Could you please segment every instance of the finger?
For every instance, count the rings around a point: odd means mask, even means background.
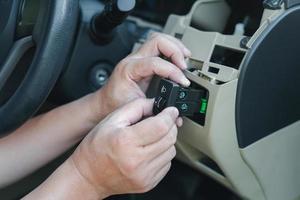
[[[191,57],[192,53],[191,52],[181,41],[174,37],[166,34],[164,35],[170,40],[177,44],[182,50],[186,58],[187,57]]]
[[[174,146],[173,145],[170,149],[165,152],[151,163],[146,166],[146,167],[149,172],[153,172],[148,176],[151,180],[152,178],[152,183],[160,182],[165,175],[166,175],[169,170],[171,166],[171,161],[175,158],[176,154],[176,150]],[[165,167],[168,166],[170,167]]]
[[[148,99],[140,98],[129,103],[119,109],[112,114],[111,119],[115,121],[115,124],[117,124],[123,127],[129,126],[138,122],[139,121],[144,117],[151,116],[153,107],[154,101],[153,99]]]
[[[183,53],[185,57],[190,57],[191,55],[191,51],[178,39],[170,35],[162,33],[153,33],[152,36],[152,38],[159,37],[159,36],[164,37],[175,43],[177,46],[178,44],[178,46]]]
[[[165,152],[173,146],[174,146],[177,140],[177,136],[178,130],[176,125],[174,125],[166,136],[165,136],[160,140],[157,142],[144,147],[143,152],[144,150],[145,154],[149,157],[150,162],[161,155],[161,154]]]
[[[149,57],[158,56],[162,54],[163,55],[168,58],[176,65],[180,68],[182,69],[186,69],[187,65],[185,61],[185,56],[181,49],[175,42],[170,40],[161,34],[156,34],[153,38],[146,42],[137,53],[138,54],[144,57]]]
[[[151,38],[154,38],[160,36],[164,37],[175,43],[177,46],[178,44],[179,49],[181,50],[185,57],[189,57],[191,56],[191,52],[181,41],[174,37],[170,35],[162,33],[153,33]]]
[[[151,173],[147,175],[146,179],[149,180],[149,185],[145,188],[149,188],[148,189],[147,191],[151,190],[156,187],[167,174],[171,168],[171,162],[167,164],[163,167],[156,173]],[[143,190],[142,192],[144,192]]]
[[[177,128],[178,127],[182,127],[183,125],[183,120],[180,116],[176,121]]]
[[[171,168],[171,162],[167,164],[165,164],[167,165],[163,167],[154,177],[153,182],[154,180],[153,188],[157,186],[163,179],[167,175]]]
[[[166,135],[167,135],[170,130],[175,124],[175,122],[178,117],[179,113],[177,109],[173,107],[169,107],[164,110],[160,113],[154,117],[151,117],[144,120],[136,124],[131,127],[132,131],[132,132],[136,133],[135,136],[137,144],[137,145],[144,146],[149,145],[158,141]]]
[[[165,165],[169,162],[173,160],[175,158],[176,154],[176,150],[174,145],[154,159],[148,163],[148,169],[151,170],[155,170],[160,168]]]
[[[173,64],[165,60],[158,57],[153,57],[149,58],[146,58],[134,59],[128,70],[130,70],[129,75],[130,73],[132,77],[132,80],[139,81],[147,77],[154,76],[152,75],[157,75],[174,81],[186,87],[190,85],[190,81],[186,78],[182,71],[179,69]]]

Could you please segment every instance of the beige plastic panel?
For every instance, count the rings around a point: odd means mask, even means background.
[[[209,98],[206,117],[206,124],[202,126],[187,118],[184,118],[184,125],[179,131],[177,146],[178,153],[177,158],[194,168],[210,176],[245,199],[262,200],[268,199],[273,200],[287,200],[300,198],[300,175],[299,171],[300,167],[300,144],[300,123],[297,123],[242,150],[238,147],[235,124],[235,100],[239,73],[239,69],[210,62],[215,45],[225,47],[235,51],[246,53],[247,49],[240,48],[240,42],[243,36],[235,35],[223,35],[217,32],[209,32],[204,30],[222,31],[229,15],[230,11],[224,0],[201,0],[196,2],[188,15],[184,16],[171,15],[163,32],[178,37],[192,52],[192,57],[187,62],[189,67],[195,69],[191,72],[186,70],[186,76],[195,83],[209,90]],[[274,11],[266,10],[263,16],[261,26],[246,45],[250,48],[256,39],[274,19],[284,12],[284,9]],[[212,159],[224,173],[220,173],[203,162],[208,158]],[[219,73],[215,74],[208,71],[209,67],[215,67],[219,69]]]
[[[172,35],[175,35],[175,33],[182,34],[187,25],[195,24],[198,27],[202,27],[206,30],[213,31],[222,32],[226,24],[226,22],[230,14],[230,8],[224,0],[198,0],[193,6],[189,14],[184,17],[182,17],[175,15],[171,15],[169,18],[164,31]]]
[[[239,70],[226,66],[210,62],[215,45],[246,53],[247,50],[240,47],[240,42],[243,36],[235,35],[223,35],[217,32],[208,32],[203,30],[216,30],[221,31],[224,27],[216,22],[224,24],[229,14],[229,10],[224,1],[202,1],[196,2],[188,16],[181,16],[171,15],[163,32],[182,38],[183,43],[192,51],[192,58],[187,61],[190,68],[197,68],[194,72],[186,72],[187,77],[191,80],[209,91],[209,100],[205,126],[200,125],[187,118],[184,119],[184,125],[180,130],[177,145],[178,153],[177,158],[194,168],[203,172],[246,199],[262,200],[267,198],[264,192],[264,186],[257,177],[258,173],[249,167],[242,156],[238,145],[235,126],[235,100]],[[249,43],[249,48],[261,32],[283,11],[265,11],[262,27],[257,32]],[[221,169],[225,176],[210,168],[201,162],[206,156],[212,159]],[[219,74],[213,74],[208,71],[209,67],[215,67],[220,69]],[[191,22],[197,25],[192,27]],[[197,26],[203,29],[196,29]]]
[[[250,169],[243,160],[239,151],[236,136],[234,117],[235,94],[236,92],[237,80],[221,85],[212,85],[209,81],[201,79],[191,73],[186,73],[187,77],[194,82],[208,89],[209,91],[209,102],[207,110],[207,117],[205,126],[203,127],[194,122],[189,119],[185,118],[184,126],[180,130],[179,136],[178,138],[180,150],[184,152],[191,166],[200,170],[234,191],[245,198],[252,199],[265,199],[261,188],[256,178]],[[226,178],[215,172],[207,170],[205,165],[201,164],[198,157],[204,155],[208,156],[216,162],[225,174]],[[189,146],[193,148],[185,148],[185,146]]]
[[[218,173],[217,173],[212,169],[207,166],[206,166],[201,163],[201,159],[205,159],[206,155],[199,153],[199,151],[193,147],[186,143],[178,141],[176,145],[177,151],[177,156],[176,154],[177,159],[178,159],[184,162],[192,167],[197,170],[203,172],[220,183],[226,187],[232,190],[232,186],[228,179],[226,178],[222,175]],[[199,162],[195,162],[195,160],[199,160]],[[190,153],[193,152],[195,153]]]
[[[207,23],[220,21],[225,24],[226,17],[229,13],[225,1],[198,1],[187,16],[170,16],[164,32],[174,36],[182,36],[182,41],[192,52],[193,56],[188,62],[189,67],[198,69],[194,72],[186,72],[187,77],[194,82],[206,88],[209,92],[209,101],[207,110],[206,123],[204,128],[191,120],[185,118],[184,126],[180,130],[177,146],[178,152],[178,159],[203,172],[210,176],[222,184],[245,198],[258,200],[265,199],[263,192],[255,176],[242,158],[237,143],[234,118],[234,110],[237,82],[239,71],[230,67],[209,62],[216,44],[225,47],[242,52],[246,52],[245,49],[240,48],[240,42],[243,37],[241,36],[223,35],[216,32],[205,32],[190,26],[192,20],[199,20],[198,25],[205,28],[205,22],[202,21],[207,19]],[[201,159],[207,156],[216,162],[226,176],[220,174],[202,163]],[[213,74],[207,71],[210,66],[216,67],[220,69],[219,74]],[[224,27],[213,23],[215,30],[220,30]],[[210,26],[205,29],[212,29]],[[204,12],[207,8],[209,12]]]
[[[300,198],[300,127],[300,120],[292,125],[284,128],[269,136],[244,149],[241,152],[246,162],[251,166],[253,171],[257,176],[265,191],[267,198],[271,200],[292,200]]]
[[[184,32],[182,39],[183,43],[193,52],[191,59],[202,62],[203,64],[202,68],[200,69],[201,73],[213,79],[217,80],[221,82],[227,82],[236,79],[238,76],[238,70],[230,67],[210,62],[212,54],[216,44],[217,45],[245,53],[247,50],[240,48],[240,42],[243,37],[241,36],[223,35],[219,33],[215,32],[208,32],[200,31],[196,29],[191,27],[187,27]],[[217,74],[213,74],[208,71],[209,67],[215,67],[221,70]]]

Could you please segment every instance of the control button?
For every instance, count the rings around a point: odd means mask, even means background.
[[[162,110],[166,104],[166,100],[162,97],[157,97],[159,98],[156,98],[154,103],[157,109],[158,108],[160,110]]]
[[[180,87],[176,84],[172,82],[166,80],[162,80],[160,83],[158,90],[159,94],[159,96],[163,97],[167,99],[172,92],[174,92],[175,93],[177,88],[178,88]]]
[[[207,102],[208,104],[207,99],[201,99],[201,102],[200,113],[205,114],[207,110]]]
[[[180,110],[184,112],[188,111],[188,107],[189,108],[187,104],[185,103],[183,104],[182,104],[180,108],[182,109]]]
[[[165,82],[161,84],[159,88],[160,95],[164,97],[167,97],[170,93],[172,89],[172,85],[171,85],[167,82]]]
[[[167,92],[167,90],[166,86],[163,85],[161,89],[161,93],[163,94]]]
[[[190,105],[187,103],[183,102],[180,102],[176,103],[175,107],[178,109],[180,113],[188,113],[190,110]]]
[[[194,114],[194,113],[198,112],[198,109],[200,105],[200,102],[177,102],[175,106],[178,109],[181,116],[193,116]]]
[[[185,91],[180,91],[178,96],[180,100],[184,100],[186,98],[187,94]]]
[[[173,106],[177,108],[180,116],[184,116],[193,118],[199,116],[204,118],[207,111],[207,107],[208,103],[207,97],[208,93],[205,89],[200,88],[200,87],[196,89],[192,88],[185,88],[169,80],[162,79],[157,90],[157,95],[155,99],[153,110],[153,114],[157,114],[167,107]],[[197,118],[197,122],[199,121]]]

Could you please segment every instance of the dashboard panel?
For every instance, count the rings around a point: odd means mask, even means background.
[[[237,25],[233,32],[225,32],[228,27],[228,21],[232,20],[232,8],[225,0],[201,0],[196,2],[189,13],[183,16],[171,14],[165,27],[164,32],[180,39],[192,52],[192,57],[187,61],[189,68],[185,73],[192,82],[192,87],[198,86],[206,89],[209,93],[204,124],[197,118],[184,117],[184,125],[179,131],[177,146],[177,158],[199,171],[203,172],[246,199],[274,200],[289,199],[296,199],[300,197],[299,189],[295,185],[300,185],[299,168],[299,159],[295,153],[299,151],[300,131],[300,112],[299,108],[300,94],[294,92],[298,83],[295,74],[299,77],[299,70],[297,50],[300,44],[295,42],[300,29],[298,22],[300,15],[300,2],[290,7],[282,4],[275,9],[266,7],[261,15],[261,21],[255,26],[247,20],[251,18],[246,17],[243,26],[243,31],[239,31]],[[290,104],[285,107],[281,107],[278,101],[283,93],[288,96]],[[253,32],[249,31],[256,26]],[[241,110],[246,111],[241,114]],[[284,53],[281,48],[285,49]]]

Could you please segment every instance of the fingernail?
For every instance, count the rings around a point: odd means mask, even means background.
[[[185,86],[189,86],[191,83],[188,79],[184,77],[182,80],[182,84]]]
[[[177,126],[180,127],[184,126],[183,125],[183,119],[180,117],[179,117],[176,122],[177,122]]]

